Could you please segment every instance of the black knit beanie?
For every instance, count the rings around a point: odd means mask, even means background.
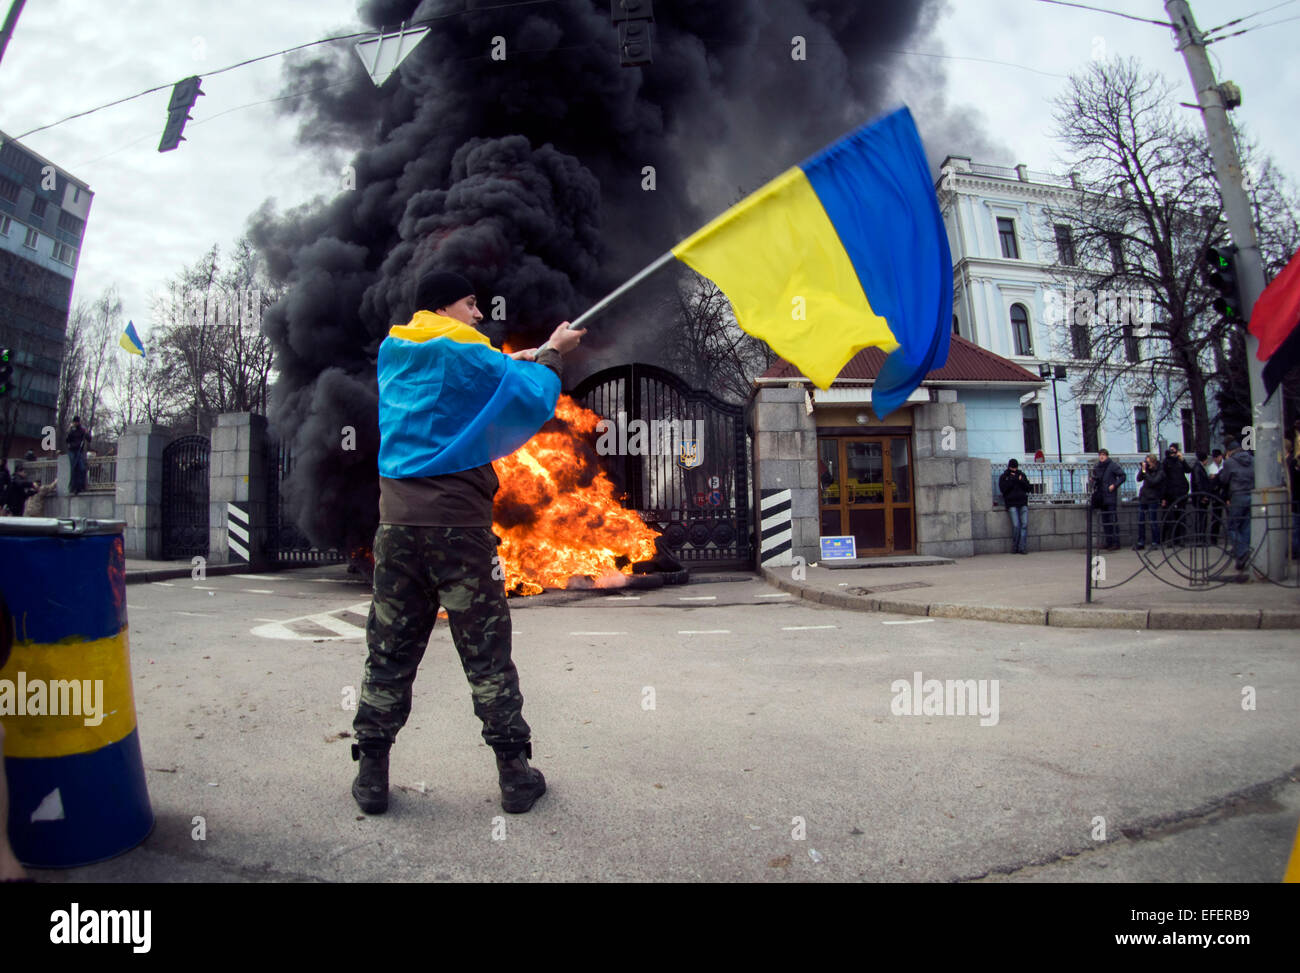
[[[474,294],[474,286],[464,277],[453,272],[443,271],[431,271],[420,277],[415,292],[415,304],[417,309],[435,311],[453,304],[461,299]]]

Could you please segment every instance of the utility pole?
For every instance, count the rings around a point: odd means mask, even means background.
[[[12,4],[3,26],[0,30],[0,61],[3,56],[16,25],[19,16],[25,4],[25,0],[13,0]]]
[[[1177,51],[1183,53],[1202,113],[1232,240],[1238,249],[1235,260],[1243,313],[1247,321],[1265,285],[1265,277],[1248,196],[1242,184],[1242,172],[1233,132],[1228,121],[1225,88],[1217,84],[1202,35],[1196,25],[1187,0],[1166,0],[1165,7],[1175,30]],[[1263,510],[1270,519],[1283,509],[1287,499],[1282,477],[1282,396],[1276,395],[1266,404],[1261,362],[1257,359],[1258,340],[1247,332],[1246,342],[1255,448],[1255,492],[1252,499],[1252,511]],[[1277,530],[1270,544],[1263,550],[1263,568],[1270,579],[1281,581],[1286,575],[1286,538]],[[1267,519],[1252,518],[1251,550],[1258,549],[1265,533]],[[1236,430],[1228,430],[1228,434],[1241,439]],[[1235,85],[1229,93],[1235,95]]]

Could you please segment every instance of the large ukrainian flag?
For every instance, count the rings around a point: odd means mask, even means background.
[[[673,255],[716,283],[731,301],[739,326],[795,365],[820,388],[825,389],[859,350],[874,345],[891,352],[874,385],[871,407],[881,417],[901,405],[929,371],[946,364],[952,315],[953,277],[950,250],[920,138],[909,110],[904,107],[851,133],[756,191],[674,248]]]
[[[386,478],[426,477],[469,470],[510,454],[524,444],[553,415],[561,384],[553,370],[536,362],[516,361],[492,347],[487,337],[470,326],[428,311],[418,311],[409,324],[394,326],[379,348],[378,367],[380,432],[379,473]]]

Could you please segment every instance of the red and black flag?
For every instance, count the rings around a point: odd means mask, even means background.
[[[1249,330],[1258,340],[1257,358],[1266,363],[1263,372],[1266,394],[1269,398],[1288,372],[1300,362],[1300,250],[1268,286],[1255,303],[1250,317]]]

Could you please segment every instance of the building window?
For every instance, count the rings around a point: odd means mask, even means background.
[[[1029,320],[1026,308],[1022,305],[1017,303],[1012,305],[1010,309],[1010,318],[1013,329],[1015,351],[1017,355],[1028,356],[1033,354],[1029,328]]]
[[[1038,404],[1022,406],[1022,422],[1024,438],[1024,449],[1027,454],[1032,454],[1043,448],[1041,437],[1040,408]]]
[[[1019,259],[1019,254],[1015,231],[1014,221],[1009,218],[997,218],[997,224],[1002,256],[1009,259]]]
[[[1139,453],[1146,453],[1150,451],[1150,445],[1148,407],[1134,407],[1134,422],[1136,438],[1136,448]]]
[[[952,321],[952,331],[953,335],[960,336],[959,319],[954,313]]]
[[[1125,269],[1125,265],[1122,242],[1119,234],[1111,233],[1107,235],[1107,242],[1110,254],[1113,272],[1122,273]]]
[[[1086,360],[1091,358],[1090,334],[1086,324],[1073,324],[1070,329],[1072,348],[1074,358]]]
[[[1140,362],[1140,352],[1138,339],[1133,325],[1125,325],[1122,330],[1126,360],[1130,363],[1136,363]]]
[[[20,185],[7,178],[0,176],[0,198],[4,199],[12,203],[16,203],[20,192]]]
[[[1080,407],[1083,436],[1083,452],[1088,453],[1095,453],[1099,451],[1097,407],[1095,404],[1085,404]]]
[[[1067,225],[1059,224],[1054,227],[1059,262],[1065,266],[1075,266],[1077,262],[1071,228]]]
[[[75,203],[79,201],[79,188],[74,187],[74,191],[73,202]]]
[[[8,236],[11,228],[11,217],[0,215],[0,236]]]
[[[1181,408],[1181,422],[1183,434],[1183,441],[1182,445],[1184,452],[1194,451],[1195,437],[1194,411],[1190,408]]]
[[[31,207],[31,215],[37,219],[44,219],[47,206],[46,200],[36,195],[33,199]]]
[[[85,226],[85,221],[65,211],[60,214],[58,222],[59,228],[75,236],[80,241],[84,232]]]
[[[39,239],[39,233],[34,229],[29,227],[26,231],[26,235],[24,243],[25,246],[32,249],[36,249],[37,243]]]
[[[66,244],[56,242],[54,248],[54,258],[69,265],[75,265],[76,251],[71,247]]]

